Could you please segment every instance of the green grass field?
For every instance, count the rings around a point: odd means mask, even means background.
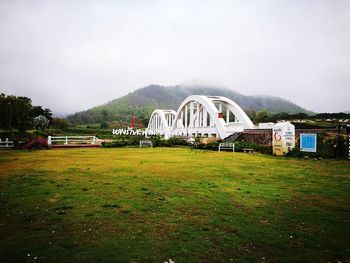
[[[350,262],[350,162],[327,160],[318,161],[224,152],[220,153],[177,148],[133,149],[65,149],[34,151],[0,151],[0,262],[163,262],[168,259],[178,262],[337,262]]]

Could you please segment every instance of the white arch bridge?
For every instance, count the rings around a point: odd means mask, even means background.
[[[234,102],[226,97],[216,96],[211,96],[193,95],[188,97],[182,102],[177,111],[157,109],[152,113],[147,129],[147,134],[155,134],[162,135],[166,138],[173,136],[180,136],[195,137],[195,136],[224,138],[236,132],[240,132],[246,129],[251,129],[255,127],[251,120],[241,108]]]

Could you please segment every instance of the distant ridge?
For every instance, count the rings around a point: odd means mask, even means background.
[[[264,109],[270,112],[305,113],[311,112],[293,103],[281,98],[272,96],[246,96],[232,90],[219,87],[214,87],[198,85],[194,85],[188,86],[184,85],[170,86],[153,85],[138,89],[125,96],[113,100],[107,103],[92,108],[88,110],[79,112],[69,116],[68,119],[74,124],[80,124],[97,123],[105,121],[128,121],[134,116],[147,122],[153,110],[157,108],[177,110],[181,102],[187,97],[191,95],[209,95],[224,96],[230,98],[246,111],[259,111]]]

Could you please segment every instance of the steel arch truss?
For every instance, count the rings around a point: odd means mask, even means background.
[[[175,135],[181,135],[191,137],[199,136],[206,137],[213,137],[224,138],[235,132],[240,132],[246,129],[250,129],[254,128],[254,124],[252,122],[242,109],[234,102],[226,97],[214,96],[209,96],[193,95],[186,98],[181,104],[177,112],[170,110],[156,110],[152,113],[149,124],[147,129],[149,133],[164,135],[168,138]]]
[[[174,110],[167,110],[157,109],[152,112],[148,125],[147,130],[148,134],[154,134],[165,135],[171,133],[176,113]]]
[[[226,97],[214,96],[204,96],[194,95],[186,98],[182,103],[178,109],[173,127],[173,131],[176,133],[183,131],[185,135],[192,137],[194,136],[215,137],[224,138],[235,132],[239,132],[245,129],[249,129],[254,127],[254,125],[244,111],[234,102]]]

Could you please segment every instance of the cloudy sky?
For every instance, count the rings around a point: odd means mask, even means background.
[[[31,0],[24,1],[0,0],[0,92],[31,97],[34,103],[53,109],[55,113],[70,113],[103,103],[150,84],[173,85],[184,83],[199,83],[226,87],[247,95],[265,94],[283,97],[303,107],[317,112],[350,110],[350,1],[294,0],[244,0],[240,1],[230,0],[197,0],[159,0],[71,1]]]

